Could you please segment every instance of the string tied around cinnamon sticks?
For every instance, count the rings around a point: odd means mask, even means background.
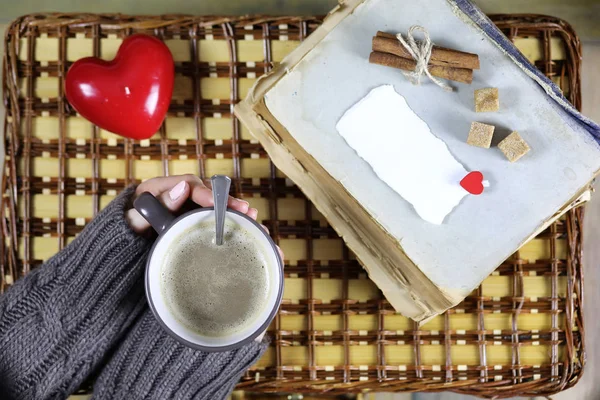
[[[414,25],[409,28],[406,41],[400,32],[395,36],[417,63],[413,71],[403,71],[403,73],[414,85],[421,85],[421,79],[424,74],[434,83],[446,91],[453,91],[454,88],[432,75],[429,70],[429,64],[432,53],[433,43],[426,28],[418,25]],[[422,32],[424,39],[417,42],[414,38],[413,33],[417,31]]]
[[[425,48],[426,52],[420,51],[419,54],[425,54],[422,65],[427,65],[427,72],[434,77],[462,83],[471,84],[473,79],[473,71],[480,68],[479,55],[442,47],[432,44],[431,50]],[[372,40],[372,52],[369,57],[370,63],[412,72],[418,72],[417,61],[418,57],[408,42],[404,45],[395,34],[378,31]],[[423,69],[421,75],[426,74]],[[419,46],[415,40],[415,46]],[[428,57],[428,63],[424,62]]]

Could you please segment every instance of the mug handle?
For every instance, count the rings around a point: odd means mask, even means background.
[[[134,207],[151,225],[156,232],[160,235],[169,227],[175,218],[176,217],[172,214],[160,203],[158,199],[149,192],[144,192],[133,203]]]

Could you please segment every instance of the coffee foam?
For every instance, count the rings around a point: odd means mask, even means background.
[[[172,247],[165,255],[161,269],[161,293],[169,309],[178,321],[192,331],[203,336],[219,337],[227,335],[251,325],[260,314],[267,302],[270,285],[265,251],[249,232],[230,220],[226,221],[223,246],[215,245],[215,226],[214,221],[204,222],[185,231],[176,238]]]

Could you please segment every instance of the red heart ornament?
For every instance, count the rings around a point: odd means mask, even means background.
[[[461,186],[470,193],[474,195],[480,195],[484,191],[483,180],[483,174],[478,171],[472,171],[467,174],[460,182]]]
[[[78,60],[69,68],[65,81],[65,92],[68,100],[78,113],[101,128],[132,139],[148,139],[158,131],[166,115],[172,95],[174,82],[174,66],[172,56],[167,46],[157,38],[141,34],[136,34],[126,38],[121,45],[113,61],[106,61],[93,57],[89,57]]]

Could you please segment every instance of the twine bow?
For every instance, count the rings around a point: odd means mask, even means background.
[[[430,38],[428,31],[424,27],[417,25],[412,25],[408,31],[407,40],[404,39],[401,33],[399,33],[395,36],[406,49],[417,63],[413,72],[402,72],[412,84],[421,85],[421,77],[424,74],[433,82],[438,86],[447,91],[454,91],[453,87],[445,83],[439,79],[431,75],[429,71],[428,66],[433,46],[433,43]],[[425,39],[417,42],[414,38],[412,33],[416,31],[421,31]]]

